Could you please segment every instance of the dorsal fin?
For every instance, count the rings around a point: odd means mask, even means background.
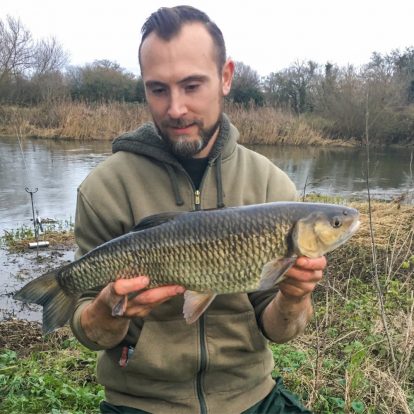
[[[186,212],[165,212],[162,213],[151,215],[144,218],[130,230],[133,232],[139,231],[160,225],[166,222],[173,220],[178,216]]]

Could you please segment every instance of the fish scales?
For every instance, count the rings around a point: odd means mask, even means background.
[[[77,277],[68,277],[72,271],[62,275],[62,279],[69,281],[61,283],[71,291],[85,290],[92,287],[106,284],[113,280],[116,273],[121,277],[131,277],[138,274],[149,274],[153,285],[172,283],[180,283],[193,288],[206,290],[225,280],[228,287],[224,289],[227,294],[242,288],[249,273],[258,270],[261,260],[265,260],[275,253],[273,249],[263,250],[260,246],[270,246],[271,234],[275,221],[270,215],[260,215],[259,220],[263,221],[262,225],[258,225],[258,220],[246,215],[240,224],[239,217],[229,221],[229,215],[224,214],[219,216],[212,227],[209,220],[201,220],[196,233],[191,219],[180,227],[173,223],[166,223],[161,231],[151,231],[128,235],[116,246],[109,243],[97,255],[85,258],[85,264],[81,263],[78,268],[73,270]],[[257,256],[257,250],[267,254],[263,257]],[[88,286],[85,286],[85,281],[93,277],[94,283],[87,282]],[[227,261],[226,271],[219,264]],[[251,248],[261,241],[259,249]],[[211,284],[206,284],[207,278],[211,278]],[[100,262],[99,273],[95,270]],[[234,274],[239,276],[236,280]]]
[[[282,280],[287,269],[293,265],[298,255],[318,257],[339,246],[351,237],[359,226],[358,211],[342,206],[317,203],[276,202],[249,206],[183,213],[165,213],[145,219],[133,231],[101,245],[71,264],[41,276],[24,287],[16,295],[17,299],[44,305],[44,331],[49,332],[67,321],[80,294],[92,288],[103,286],[119,278],[130,278],[146,274],[150,279],[150,287],[169,284],[183,285],[190,294],[206,293],[206,308],[210,304],[216,294],[246,292],[272,287]],[[187,322],[192,323],[200,316],[192,311],[192,301],[184,297],[184,314]]]
[[[85,275],[102,285],[109,283],[117,275],[121,277],[132,277],[142,273],[150,276],[152,286],[170,283],[182,284],[191,289],[205,291],[211,289],[224,281],[227,286],[221,286],[220,293],[231,293],[247,287],[246,283],[249,281],[249,286],[257,286],[260,279],[260,270],[264,263],[277,255],[283,255],[288,248],[284,239],[275,237],[275,227],[280,226],[282,232],[289,227],[289,220],[285,218],[286,214],[273,215],[270,211],[257,215],[253,212],[241,215],[221,214],[217,216],[212,227],[211,217],[201,221],[190,216],[183,223],[167,222],[160,228],[149,229],[145,233],[129,234],[116,246],[108,242],[108,249],[101,249],[95,260],[86,258],[87,262],[92,261],[95,265],[102,263],[97,274],[94,266],[78,266],[77,277],[70,280],[82,282],[75,285],[66,285],[70,291],[85,290],[96,286],[88,282],[85,287]],[[219,264],[223,262],[223,255],[226,261],[225,269]],[[253,272],[257,278],[250,281]]]

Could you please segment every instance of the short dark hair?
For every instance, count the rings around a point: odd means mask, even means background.
[[[203,12],[191,6],[182,5],[169,8],[164,6],[151,14],[142,27],[141,31],[142,37],[138,53],[139,61],[141,68],[141,48],[144,41],[149,34],[155,31],[158,36],[167,41],[177,35],[184,24],[196,22],[202,23],[212,37],[216,50],[216,56],[219,73],[221,72],[226,60],[226,48],[222,32],[214,22]]]

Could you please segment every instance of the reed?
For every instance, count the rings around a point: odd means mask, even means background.
[[[89,104],[83,102],[59,101],[31,107],[4,106],[0,107],[0,135],[15,135],[17,130],[22,137],[60,138],[85,140],[92,139],[99,139],[110,140],[123,133],[134,129],[151,118],[146,105],[129,103],[111,103]],[[305,117],[297,116],[269,107],[244,107],[226,102],[225,111],[229,116],[233,124],[240,130],[240,144],[266,144],[311,145],[344,144],[337,140],[333,141],[323,134],[322,129],[314,126],[310,120]]]
[[[240,135],[240,143],[245,144],[263,144],[268,145],[281,144],[294,145],[298,146],[303,145],[322,145],[333,142],[312,126],[310,122],[304,117],[297,116],[271,107],[245,107],[229,104],[225,109],[234,125],[239,129]]]

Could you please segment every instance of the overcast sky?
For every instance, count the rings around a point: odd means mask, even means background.
[[[244,62],[263,75],[285,68],[297,61],[313,60],[322,64],[328,61],[343,66],[349,64],[359,66],[369,61],[372,52],[388,53],[397,48],[401,50],[414,45],[414,0],[254,0],[250,1],[210,0],[189,0],[185,2],[165,0],[119,0],[115,1],[81,0],[58,1],[40,0],[0,0],[0,19],[8,15],[20,18],[25,27],[30,30],[35,38],[55,36],[69,53],[71,65],[80,65],[100,59],[110,59],[138,76],[137,52],[142,24],[151,13],[160,7],[187,4],[197,7],[204,11],[216,22],[223,32],[226,41],[228,53],[235,60]]]

